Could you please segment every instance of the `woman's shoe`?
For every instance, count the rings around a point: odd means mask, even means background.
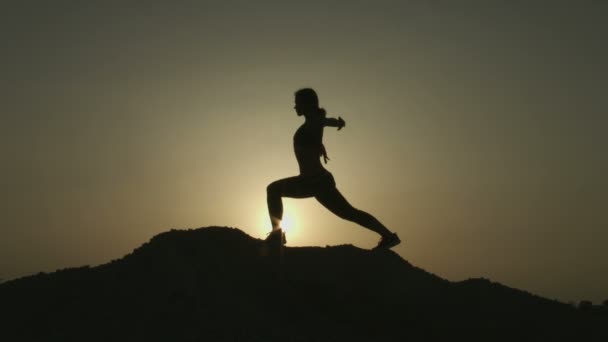
[[[276,229],[269,233],[266,239],[265,240],[266,243],[285,245],[286,243],[286,238],[285,234],[282,229]]]
[[[383,237],[382,237],[377,246],[372,249],[374,250],[389,249],[393,247],[398,245],[401,241],[396,233],[392,233],[388,235]]]

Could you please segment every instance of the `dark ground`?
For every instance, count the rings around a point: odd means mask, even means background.
[[[443,341],[451,340],[486,341],[608,341],[608,317],[605,310],[582,310],[483,279],[450,282],[411,265],[392,251],[374,252],[347,245],[330,247],[286,247],[280,252],[234,228],[209,227],[192,230],[174,230],[160,234],[121,259],[100,266],[68,269],[21,278],[0,285],[0,338],[5,341]]]

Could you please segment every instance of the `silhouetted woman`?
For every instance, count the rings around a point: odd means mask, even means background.
[[[265,241],[271,242],[280,240],[282,244],[286,243],[285,235],[280,227],[283,213],[282,197],[297,198],[304,198],[315,197],[319,202],[333,213],[342,218],[356,223],[379,234],[382,238],[375,249],[390,248],[400,243],[399,237],[390,231],[373,216],[350,205],[337,188],[332,174],[324,168],[320,160],[322,156],[327,163],[328,157],[322,141],[324,126],[337,127],[339,131],[345,126],[345,122],[341,117],[336,118],[326,118],[326,112],[323,108],[319,108],[318,96],[314,90],[310,88],[299,89],[295,94],[295,110],[298,116],[304,116],[305,121],[296,132],[293,139],[294,143],[294,151],[299,165],[300,175],[279,180],[272,183],[267,187],[267,202],[273,230]]]

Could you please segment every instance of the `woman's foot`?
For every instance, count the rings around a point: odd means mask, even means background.
[[[286,238],[285,234],[282,229],[276,229],[269,233],[266,239],[265,240],[266,243],[285,245],[286,243]]]
[[[401,241],[396,233],[389,233],[391,234],[382,237],[377,246],[372,249],[374,250],[389,249],[393,247],[398,245]]]

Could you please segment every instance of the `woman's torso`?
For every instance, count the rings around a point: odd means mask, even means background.
[[[294,150],[299,167],[301,175],[316,175],[320,173],[327,172],[321,163],[320,159],[322,148],[323,126],[321,120],[308,120],[300,126],[294,135],[293,141],[294,145]]]

